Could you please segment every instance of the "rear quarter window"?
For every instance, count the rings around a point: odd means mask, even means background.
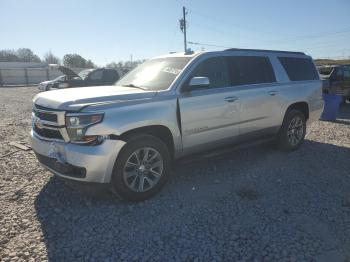
[[[292,81],[298,81],[315,80],[319,80],[318,72],[317,71],[311,59],[310,58],[306,58],[284,57],[278,57],[279,60],[287,74],[291,82]]]
[[[119,78],[119,76],[117,72],[118,71],[110,70],[105,70],[103,75],[104,81],[112,83],[116,82]]]

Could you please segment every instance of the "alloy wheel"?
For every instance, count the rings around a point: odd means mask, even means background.
[[[132,191],[137,192],[145,192],[153,188],[158,182],[162,175],[163,171],[163,167],[164,163],[161,155],[156,149],[149,147],[145,147],[135,150],[129,157],[126,162],[124,166],[123,173],[123,178],[125,183]]]
[[[297,145],[303,139],[304,127],[302,118],[300,116],[297,116],[293,117],[288,127],[287,134],[288,139],[288,143],[293,146]]]

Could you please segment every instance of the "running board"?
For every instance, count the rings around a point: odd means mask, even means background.
[[[235,144],[228,146],[210,150],[211,151],[206,151],[204,152],[186,156],[175,161],[176,163],[183,164],[189,164],[197,162],[202,161],[205,159],[213,158],[218,157],[223,157],[228,154],[236,151],[246,149],[252,147],[256,147],[265,144],[269,143],[275,140],[276,138],[275,136],[271,136],[273,137],[262,138],[251,141],[242,142],[237,144]]]

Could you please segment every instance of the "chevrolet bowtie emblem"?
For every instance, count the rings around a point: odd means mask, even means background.
[[[41,120],[37,118],[35,120],[35,124],[34,122],[35,126],[39,129],[42,129],[43,128],[43,124]]]

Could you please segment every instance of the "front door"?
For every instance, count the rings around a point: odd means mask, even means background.
[[[221,145],[232,140],[238,136],[239,111],[239,101],[235,96],[235,92],[234,88],[230,87],[230,81],[225,58],[220,57],[206,59],[202,62],[194,69],[187,82],[193,77],[208,77],[210,82],[209,86],[205,88],[196,88],[183,93],[179,97],[179,103],[181,118],[182,136],[184,153],[197,151]]]

